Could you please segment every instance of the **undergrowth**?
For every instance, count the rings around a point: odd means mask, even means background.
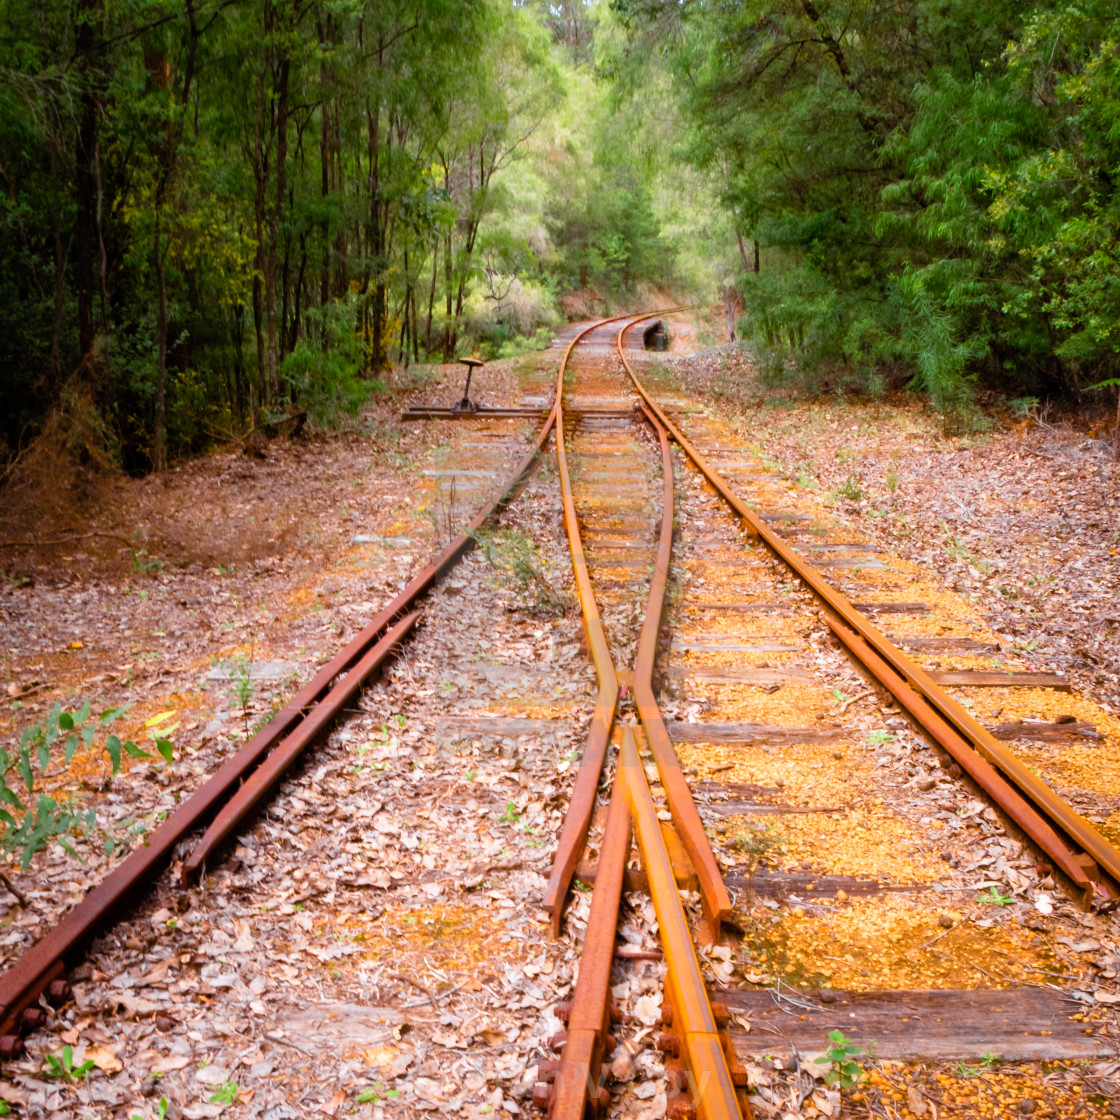
[[[544,614],[562,614],[567,607],[567,598],[562,589],[554,584],[552,577],[532,540],[517,530],[472,530],[468,534],[477,544],[487,562],[496,571],[498,584],[512,593],[511,605],[518,609]]]

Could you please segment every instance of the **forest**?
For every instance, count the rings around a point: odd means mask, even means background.
[[[1012,403],[1056,397],[1103,410],[1120,384],[1120,11],[1109,1],[1011,3],[1006,0],[593,0],[44,0],[4,0],[0,18],[0,454],[7,475],[36,439],[67,441],[139,475],[300,411],[325,425],[361,406],[392,364],[445,362],[473,350],[488,358],[544,345],[564,319],[669,299],[727,305],[731,327],[764,376],[873,394],[908,385],[946,414],[968,415],[979,386]]]

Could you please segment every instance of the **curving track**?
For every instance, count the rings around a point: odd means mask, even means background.
[[[643,882],[630,865],[634,839],[656,915],[665,964],[665,989],[658,1048],[666,1054],[671,1116],[747,1117],[746,1076],[727,1032],[728,1009],[709,996],[701,965],[735,913],[724,873],[729,854],[713,850],[710,781],[697,802],[671,736],[663,708],[668,689],[663,656],[676,628],[697,628],[759,606],[757,588],[792,576],[804,591],[795,604],[811,618],[795,643],[742,645],[746,668],[707,634],[695,640],[694,650],[722,656],[714,692],[694,689],[685,700],[719,706],[722,687],[730,704],[742,707],[743,687],[770,689],[784,671],[756,665],[759,651],[784,655],[820,642],[827,626],[868,674],[1062,872],[1084,904],[1112,905],[1120,895],[1120,852],[1001,745],[755,511],[641,384],[626,351],[646,316],[608,319],[577,331],[562,356],[552,405],[523,464],[468,527],[475,530],[515,498],[555,430],[564,516],[586,641],[600,686],[543,904],[558,934],[574,877],[594,879],[594,895],[573,999],[560,1010],[568,1029],[553,1041],[559,1060],[542,1064],[534,1099],[555,1120],[597,1112],[610,1101],[603,1065],[615,1047],[617,1012],[610,999],[622,891]],[[421,618],[422,599],[474,545],[467,531],[453,539],[294,699],[106,879],[0,978],[0,1056],[19,1053],[21,1032],[43,1022],[39,999],[67,1000],[66,976],[94,936],[121,918],[168,864],[178,846],[204,828],[181,867],[184,885],[213,864],[224,844],[244,827],[287,771],[388,661]],[[675,540],[685,553],[688,578],[705,591],[691,605],[668,601]],[[695,921],[682,901],[680,887],[696,890]],[[690,508],[685,528],[678,525],[682,491]],[[691,475],[683,484],[673,474],[686,461]],[[830,733],[843,735],[843,707]],[[751,582],[751,604],[738,589]],[[717,585],[729,599],[710,598]],[[595,816],[604,795],[605,819]]]

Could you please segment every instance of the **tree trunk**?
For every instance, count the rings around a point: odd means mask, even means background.
[[[162,245],[162,229],[161,214],[157,211],[155,224],[154,253],[158,298],[156,392],[154,445],[153,454],[155,471],[162,471],[166,465],[165,396],[167,334],[167,293],[165,269],[165,252]]]
[[[372,307],[371,342],[367,362],[369,372],[376,374],[381,368],[383,360],[383,333],[385,298],[384,284],[381,278],[384,246],[379,201],[380,145],[380,106],[375,106],[367,112],[367,123],[370,167],[369,178],[370,206],[369,229],[370,254],[374,296]]]
[[[57,165],[57,146],[51,142],[49,163],[52,195],[52,229],[55,263],[52,336],[48,372],[48,386],[52,399],[58,395],[61,379],[61,339],[65,309],[65,281],[67,262],[67,254],[62,237],[62,207],[59,200]]]
[[[92,352],[95,337],[94,316],[94,208],[96,195],[93,168],[93,162],[97,133],[97,106],[94,91],[90,88],[91,78],[85,73],[80,96],[75,156],[76,196],[75,229],[75,282],[78,318],[79,348],[84,359]],[[83,18],[78,22],[76,38],[77,56],[85,62],[93,51],[95,34],[96,0],[84,0],[80,6]]]
[[[264,280],[265,294],[265,309],[267,381],[269,391],[272,396],[278,395],[278,339],[276,277],[278,258],[280,221],[286,194],[286,174],[288,95],[290,60],[286,53],[281,55],[277,65],[276,88],[276,183],[275,201],[271,213]]]
[[[430,353],[432,344],[432,332],[434,301],[438,270],[438,255],[439,243],[438,238],[433,242],[432,276],[429,295],[425,336],[425,350]]]
[[[1117,396],[1116,425],[1114,435],[1114,440],[1113,453],[1115,461],[1120,462],[1120,386],[1117,386]]]

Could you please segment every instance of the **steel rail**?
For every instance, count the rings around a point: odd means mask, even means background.
[[[574,501],[564,435],[563,395],[565,374],[573,349],[588,334],[611,323],[633,317],[629,315],[619,315],[599,321],[577,333],[567,345],[558,370],[554,408],[557,458],[563,505],[564,522],[568,538],[577,595],[580,602],[585,634],[599,682],[599,687],[589,728],[542,905],[550,916],[553,935],[559,934],[563,909],[574,873],[585,844],[595,807],[597,790],[617,707],[619,685],[589,577]]]
[[[742,1120],[743,1113],[718,1027],[696,955],[654,803],[630,726],[624,724],[616,780],[624,783],[654,907],[667,970],[666,995],[671,1014],[667,1017],[689,1077],[689,1088],[700,1120]]]
[[[720,940],[722,922],[731,914],[733,907],[718,864],[654,694],[652,680],[664,607],[674,531],[674,472],[667,431],[648,408],[643,405],[643,413],[657,435],[661,451],[663,483],[662,513],[658,547],[643,624],[640,631],[633,673],[634,700],[679,836],[697,874],[705,921],[703,933],[708,944],[715,944]],[[626,331],[644,320],[644,316],[623,328],[615,339],[618,353],[624,364],[623,343]]]
[[[624,365],[638,393],[717,492],[741,519],[746,531],[756,537],[804,583],[844,626],[834,631],[856,658],[862,661],[861,652],[872,651],[876,657],[864,663],[874,676],[878,665],[888,665],[897,681],[909,686],[985,760],[1004,774],[1031,803],[1097,866],[1088,868],[1075,856],[1072,865],[1067,844],[1050,842],[1042,829],[1036,842],[1061,866],[1080,889],[1110,898],[1120,897],[1120,851],[1037,776],[922,670],[915,662],[892,643],[812,566],[790,547],[747,506],[659,406],[639,380],[629,362],[623,357]],[[845,634],[853,634],[861,640],[849,643]],[[902,698],[883,682],[901,703]]]
[[[234,754],[158,828],[0,975],[0,1059],[14,1052],[22,1015],[74,965],[94,935],[123,918],[123,913],[170,862],[176,847],[189,835],[208,823],[236,789],[329,692],[338,677],[352,669],[392,624],[441,580],[476,543],[470,534],[519,495],[555,426],[558,401],[554,403],[532,449],[503,488],[472,520],[467,530],[454,537],[400,592],[281,709],[273,719]]]
[[[567,1030],[553,1042],[562,1045],[561,1060],[540,1065],[542,1080],[534,1087],[534,1103],[548,1110],[550,1120],[580,1120],[589,1109],[594,1115],[609,1102],[609,1094],[600,1084],[604,1053],[613,1048],[609,989],[620,898],[630,844],[630,823],[624,784],[616,777],[599,854],[594,888],[573,1000],[559,1009],[567,1021]],[[652,692],[652,674],[670,564],[673,532],[673,467],[666,430],[647,412],[647,419],[659,436],[663,470],[663,504],[658,545],[634,671],[634,691],[675,823],[701,879],[706,933],[710,941],[718,939],[720,922],[732,908],[720,872]],[[599,678],[617,681],[587,570],[571,487],[565,446],[561,466],[561,484],[579,595],[597,669],[609,669]],[[594,730],[595,756],[586,750],[584,766],[592,809],[602,763],[597,750],[601,742],[604,755],[611,727],[602,719]],[[558,447],[563,440],[563,382],[558,383]],[[616,346],[627,329],[646,317],[639,317],[618,332]],[[553,918],[559,917],[563,895],[559,895]],[[628,726],[621,734],[631,736]]]
[[[234,834],[300,756],[328,727],[352,698],[363,688],[370,677],[378,671],[412,629],[419,618],[419,612],[412,612],[389,629],[386,633],[356,665],[350,669],[289,736],[285,738],[237,790],[218,813],[181,868],[181,882],[185,887],[204,868],[209,857]]]
[[[610,982],[622,889],[631,841],[630,811],[622,784],[616,778],[609,805],[574,994],[570,1006],[560,1008],[568,1020],[559,1062],[538,1065],[542,1080],[534,1087],[533,1100],[538,1107],[547,1109],[550,1120],[580,1120],[589,1107],[593,1112],[606,1103],[600,1083],[603,1057],[615,1047],[611,1027]]]

